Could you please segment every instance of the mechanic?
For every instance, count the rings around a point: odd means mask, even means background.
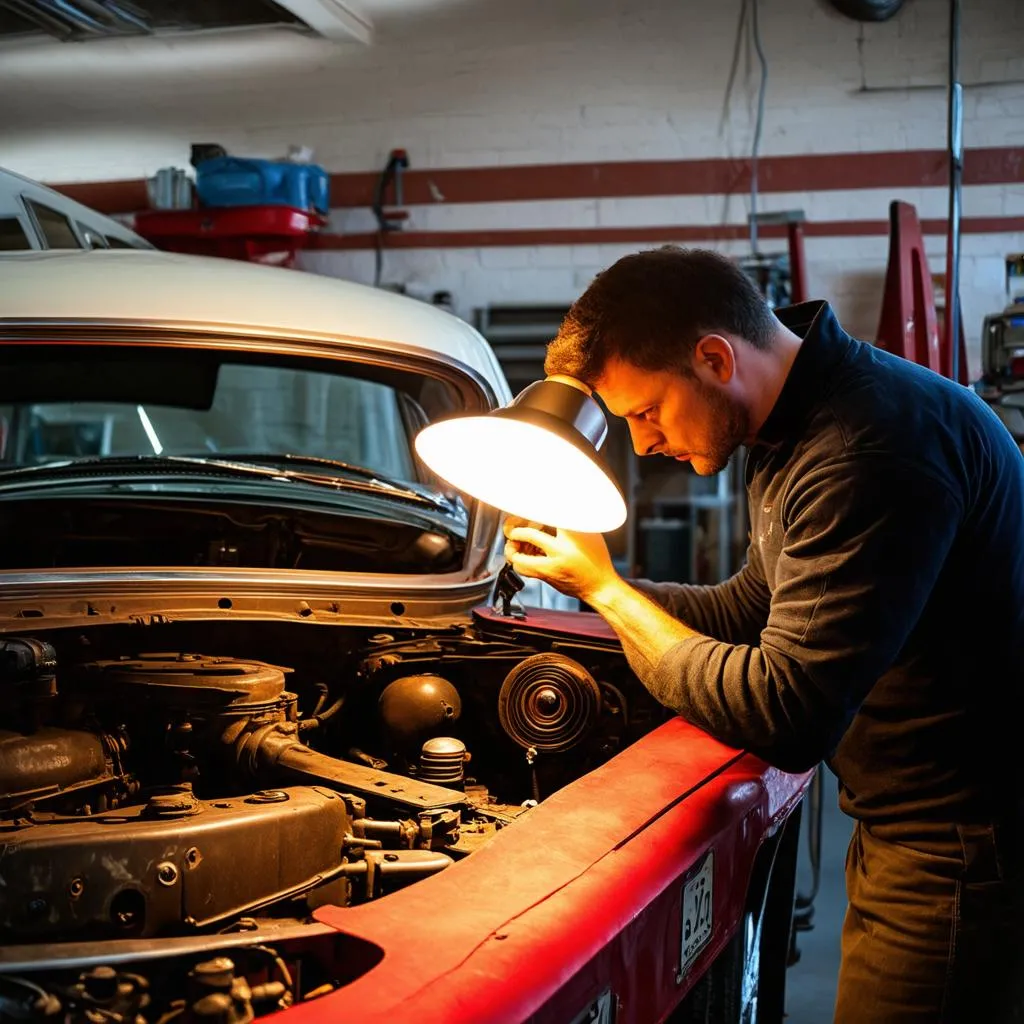
[[[573,306],[547,351],[545,373],[569,374],[592,386],[612,414],[626,418],[636,453],[686,460],[702,476],[720,472],[740,446],[747,446],[746,483],[752,529],[745,565],[735,576],[715,587],[626,581],[614,571],[603,536],[559,531],[553,535],[509,519],[505,554],[519,573],[546,581],[601,613],[619,635],[633,670],[659,701],[724,743],[750,751],[785,771],[803,772],[826,760],[840,780],[840,807],[857,821],[845,867],[848,897],[835,1017],[842,1024],[1024,1021],[1024,968],[1021,759],[1016,747],[1024,679],[1024,458],[1005,428],[974,391],[847,335],[825,301],[810,302],[774,312],[735,264],[711,252],[666,247],[625,257],[599,275]]]

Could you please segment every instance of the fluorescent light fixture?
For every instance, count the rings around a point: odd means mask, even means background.
[[[528,386],[510,405],[483,416],[456,417],[427,426],[416,436],[415,447],[421,459],[439,476],[459,490],[501,510],[546,526],[601,534],[618,528],[626,519],[626,505],[620,490],[596,456],[607,435],[607,421],[588,387],[570,376],[552,376]]]
[[[288,10],[320,35],[335,42],[355,40],[364,44],[370,44],[373,40],[373,24],[368,14],[354,0],[277,0],[278,5]]]

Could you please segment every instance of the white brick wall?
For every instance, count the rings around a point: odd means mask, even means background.
[[[747,155],[751,141],[758,66],[750,53],[742,56],[730,106],[722,110],[740,0],[521,0],[511,3],[440,0],[433,8],[362,0],[376,14],[377,40],[372,46],[333,44],[284,32],[68,45],[42,44],[0,54],[0,163],[46,181],[147,177],[162,165],[187,166],[189,142],[219,141],[238,154],[277,156],[291,143],[307,143],[330,171],[381,167],[391,147],[405,146],[416,168]],[[758,0],[770,76],[762,149],[763,155],[944,147],[947,0],[909,0],[897,20],[862,26],[837,14],[821,0]],[[463,315],[487,301],[569,302],[600,267],[637,246],[568,246],[524,249],[387,253],[384,278],[426,291],[449,289]],[[962,59],[967,147],[1024,145],[1024,2],[973,0],[964,5]],[[492,228],[743,222],[746,196],[440,206],[412,211],[415,228],[438,230]],[[832,298],[850,329],[871,336],[876,325],[886,253],[884,238],[808,241],[812,291]],[[1002,256],[1024,248],[1024,235],[965,236],[963,273],[965,324],[974,348],[983,312],[1002,305]],[[802,207],[812,219],[885,219],[892,193],[876,190],[762,197],[762,210]],[[964,215],[1024,215],[1024,186],[967,189]],[[305,265],[318,272],[371,280],[372,253],[310,253]],[[908,191],[923,216],[944,216],[945,194],[941,189]],[[340,230],[366,230],[365,210],[335,215]],[[927,244],[934,273],[943,270],[943,240],[931,237]]]

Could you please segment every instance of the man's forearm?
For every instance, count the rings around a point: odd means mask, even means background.
[[[736,644],[757,644],[767,621],[771,596],[761,574],[759,557],[752,551],[742,569],[727,580],[713,585],[685,584],[631,579],[628,583],[676,618],[680,619],[702,634],[724,642]]]
[[[664,654],[682,641],[702,635],[672,616],[653,601],[618,576],[607,582],[587,598],[587,603],[609,623],[621,640],[625,654],[634,672],[655,697],[664,703],[669,695],[661,694],[652,689],[655,671]]]

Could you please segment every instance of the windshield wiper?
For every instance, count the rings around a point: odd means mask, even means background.
[[[364,479],[376,486],[403,495],[413,495],[439,507],[452,508],[458,505],[457,500],[451,495],[424,487],[418,488],[409,482],[397,479],[361,465],[324,457],[275,452],[246,452],[220,454],[214,460],[246,465],[252,462],[325,468]],[[209,456],[190,456],[207,460]]]
[[[217,460],[222,460],[237,463],[255,462],[313,467],[321,467],[360,477],[402,491],[408,490],[407,483],[389,477],[363,466],[329,458],[285,453],[244,451],[236,453],[226,453],[216,456]]]
[[[440,496],[433,498],[402,486],[379,479],[368,471],[369,479],[357,481],[345,480],[333,474],[313,474],[258,465],[246,461],[192,456],[137,455],[89,457],[0,470],[0,484],[17,478],[44,479],[102,474],[111,470],[195,471],[207,475],[257,477],[262,479],[294,481],[332,489],[352,489],[393,496],[418,504],[434,507],[447,507],[447,503]]]

